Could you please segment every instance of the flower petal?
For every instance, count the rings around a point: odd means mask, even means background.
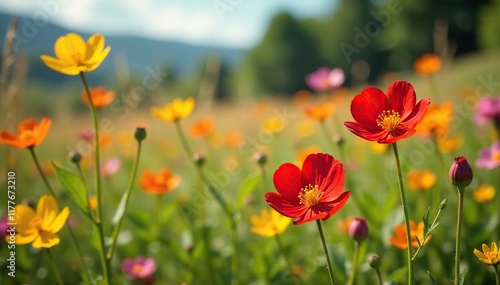
[[[78,75],[80,71],[77,67],[72,65],[68,65],[68,63],[63,61],[56,58],[51,57],[49,56],[43,55],[40,57],[46,66],[55,71],[68,75]]]
[[[380,89],[374,87],[370,87],[365,89],[359,94],[355,96],[351,103],[350,109],[353,117],[355,121],[362,125],[366,129],[371,131],[374,130],[380,130],[380,126],[379,128],[376,121],[378,116],[385,110],[390,109],[390,104],[386,96]]]
[[[293,222],[294,225],[299,225],[304,223],[313,221],[318,219],[322,219],[327,216],[327,212],[318,212],[314,211],[312,207],[308,207],[310,208],[306,208],[306,211],[295,219]]]
[[[30,223],[34,218],[35,220],[36,215],[34,211],[31,207],[22,204],[18,204],[15,208],[15,222],[17,223],[16,230],[18,233],[23,234],[28,231],[30,232],[29,235],[33,229],[30,225]]]
[[[409,115],[405,117],[400,126],[402,127],[406,127],[410,129],[414,129],[422,120],[423,119],[430,104],[430,99],[428,98],[422,98],[424,99],[420,100]]]
[[[296,218],[304,214],[304,213],[308,208],[300,204],[296,205],[291,204],[279,194],[274,192],[269,192],[265,194],[265,199],[268,204],[275,210],[282,215],[291,218]]]
[[[401,119],[402,121],[409,115],[411,111],[414,107],[416,102],[416,95],[413,86],[409,82],[405,81],[394,81],[388,88],[386,93],[388,98],[391,103],[393,111],[394,110],[400,113]]]
[[[56,233],[60,231],[64,225],[70,213],[70,209],[66,206],[55,218],[50,225],[49,225],[43,230],[52,233]]]
[[[303,186],[302,181],[302,173],[298,167],[293,164],[289,163],[285,163],[278,168],[275,172],[273,178],[274,184],[279,194],[290,203],[298,206],[300,201],[298,196]]]
[[[344,171],[342,163],[334,159],[334,157],[328,154],[320,153],[309,155],[305,160],[302,167],[302,171],[307,178],[308,183],[315,185],[318,185],[319,190],[323,192],[320,202],[329,202],[334,200],[339,196],[343,189],[344,185]]]
[[[376,131],[372,130],[368,130],[362,125],[356,122],[344,122],[344,124],[348,129],[350,131],[354,134],[364,139],[371,141],[378,141],[387,137],[388,133],[386,130],[380,129]]]
[[[66,36],[62,36],[57,39],[54,46],[54,50],[56,57],[66,64],[70,65],[74,65],[76,64],[74,56],[79,54],[82,58],[79,60],[83,60],[86,52],[86,44],[82,38],[77,34],[73,33],[68,33]]]
[[[49,248],[60,243],[60,239],[57,234],[42,231],[38,237],[34,240],[33,245],[32,243],[33,248]]]
[[[349,198],[351,193],[352,192],[348,191],[340,194],[340,196],[331,204],[333,204],[331,209],[327,217],[324,218],[324,221],[325,220],[334,214],[343,207]]]
[[[37,206],[36,212],[38,217],[42,218],[42,229],[45,229],[49,227],[53,222],[56,217],[59,213],[57,202],[53,196],[49,195],[43,195],[39,200]]]

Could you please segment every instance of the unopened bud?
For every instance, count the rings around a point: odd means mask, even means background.
[[[254,159],[258,164],[262,166],[263,165],[267,162],[267,155],[264,153],[259,151],[259,152],[254,153],[253,157]]]
[[[452,165],[449,172],[449,178],[452,183],[462,192],[464,188],[470,184],[473,178],[473,173],[471,168],[465,156],[461,156],[459,157],[455,157]]]
[[[205,162],[205,160],[206,160],[204,155],[197,153],[195,153],[192,158],[196,165],[199,166],[203,166]]]
[[[333,139],[336,145],[338,146],[342,146],[344,144],[345,140],[343,136],[337,134],[333,136]]]
[[[369,266],[373,268],[374,269],[378,269],[380,267],[381,263],[381,257],[379,255],[375,254],[371,254],[368,258],[368,262]]]
[[[348,232],[349,236],[350,236],[357,241],[365,240],[369,232],[367,224],[365,219],[361,218],[355,218],[355,219],[351,221],[349,225]]]
[[[446,207],[447,201],[446,197],[444,200],[443,198],[443,200],[440,204],[440,208],[438,209],[442,210]]]
[[[134,138],[139,142],[140,142],[146,138],[146,129],[143,127],[136,127],[134,134]]]
[[[71,151],[69,155],[70,161],[75,164],[79,164],[82,158],[82,156],[79,152],[75,151]]]

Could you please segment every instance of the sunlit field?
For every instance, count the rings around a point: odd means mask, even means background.
[[[427,74],[417,74],[419,69],[387,74],[376,83],[311,91],[297,90],[296,94],[217,100],[199,95],[211,91],[193,93],[155,89],[125,109],[112,108],[109,102],[96,109],[99,99],[89,92],[95,85],[86,77],[99,67],[85,61],[72,61],[59,55],[61,63],[70,63],[68,68],[43,58],[49,72],[65,73],[74,81],[62,102],[47,103],[49,96],[24,83],[29,95],[5,107],[1,137],[2,187],[0,261],[0,284],[461,284],[498,284],[500,222],[499,176],[500,90],[500,57],[498,51],[473,53],[455,60],[438,58],[439,67],[429,63]],[[366,105],[354,107],[356,97],[366,93],[372,85],[378,88],[388,104],[400,99],[406,110],[429,97],[430,105],[402,113],[403,107],[380,112],[367,132],[385,132],[386,138],[366,139],[347,128],[343,122],[354,122],[353,108],[369,117],[370,110],[378,110],[374,94]],[[107,47],[103,39],[91,49],[98,61],[111,60],[101,50]],[[405,119],[418,113],[421,118],[401,129]],[[413,224],[409,251],[405,222]],[[43,137],[43,117],[51,121]],[[387,91],[397,80],[404,88]],[[412,94],[409,83],[414,89],[417,101],[408,103]],[[480,108],[481,102],[491,97],[490,105]],[[129,95],[135,85],[131,84],[122,94]],[[113,99],[125,104],[121,93]],[[328,197],[335,196],[337,200],[322,202]],[[97,125],[99,141],[96,145],[95,129]],[[82,103],[90,97],[93,103]]]

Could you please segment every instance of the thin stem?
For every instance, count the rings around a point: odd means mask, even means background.
[[[46,251],[49,258],[49,262],[52,268],[56,282],[57,284],[62,285],[64,284],[60,276],[55,263],[53,259],[52,255],[50,251],[50,248],[47,248]]]
[[[421,250],[426,243],[427,238],[435,227],[437,220],[440,215],[443,208],[441,207],[441,203],[438,210],[438,211],[434,219],[429,228],[430,230],[424,235],[422,243],[419,246],[414,254],[412,258],[412,261],[415,260]],[[446,199],[442,201],[444,202]]]
[[[500,285],[500,278],[499,267],[498,265],[494,267],[495,271],[496,283],[496,285]]]
[[[460,284],[458,283],[460,276],[460,242],[462,223],[463,198],[463,195],[459,189],[458,205],[457,224],[456,236],[455,253],[455,275],[454,284],[456,285]]]
[[[235,218],[231,218],[230,223],[231,221],[231,234],[233,249],[232,261],[232,265],[231,284],[235,285],[239,284],[238,280],[239,272],[239,258],[238,239],[237,228],[237,224],[234,219]]]
[[[215,271],[211,258],[210,242],[209,229],[211,229],[207,226],[203,225],[202,228],[202,235],[204,244],[205,254],[207,264],[209,272],[209,276],[211,281],[210,285],[211,284],[217,285],[218,284],[217,280],[214,275]]]
[[[352,285],[354,284],[356,274],[358,263],[359,255],[359,251],[360,243],[357,241],[355,241],[354,245],[353,262],[351,274],[349,280],[347,284]]]
[[[324,236],[324,235],[321,223],[319,219],[316,220],[321,240],[327,263],[328,270],[330,279],[330,284],[333,285],[334,285],[334,280],[332,267],[328,250]]]
[[[123,211],[125,211],[127,207],[135,181],[136,176],[141,152],[141,145],[142,147],[141,141],[138,141],[137,146],[137,154],[135,158],[129,179],[128,185],[126,191],[124,195],[125,202],[125,206]],[[116,245],[116,241],[123,219],[125,215],[123,213],[120,217],[113,231],[111,240],[110,247],[107,253],[106,258],[108,262],[112,259]]]
[[[68,230],[70,233],[70,237],[72,242],[76,249],[77,253],[77,257],[81,267],[84,273],[84,278],[86,282],[86,284],[90,284],[90,276],[88,272],[87,268],[84,262],[82,253],[78,244],[76,238],[72,229],[68,226]],[[43,171],[40,165],[36,155],[33,147],[30,147],[29,149],[37,169],[51,195],[52,195],[57,202],[57,196],[55,196],[54,192]]]
[[[292,263],[290,261],[287,255],[283,245],[279,236],[279,234],[276,234],[275,236],[276,242],[277,240],[278,247],[282,255],[286,262],[288,269],[292,275],[297,277],[300,283],[300,278],[299,276],[294,274],[293,269]]]
[[[101,199],[101,191],[100,170],[99,133],[97,116],[95,110],[87,81],[85,77],[84,72],[80,72],[80,76],[83,83],[85,89],[89,103],[89,109],[93,124],[94,132],[94,190],[96,194],[97,203],[96,220],[95,224],[98,230],[100,246],[101,248],[100,253],[100,257],[103,269],[103,277],[107,284],[111,284],[110,265],[109,259],[106,258],[106,248],[104,238],[104,228],[102,216]]]
[[[193,151],[192,151],[190,146],[184,133],[182,130],[181,126],[179,121],[174,121],[174,124],[176,128],[176,130],[178,134],[182,144],[190,160],[194,162],[193,159]]]
[[[29,147],[28,150],[29,148],[32,157],[34,161],[38,171],[47,188],[52,196],[57,199],[55,194],[44,173],[40,165],[36,155],[34,151],[34,147]]]
[[[408,209],[406,201],[404,188],[400,162],[398,151],[396,142],[392,144],[397,169],[398,181],[401,200],[401,204],[402,204],[405,221],[406,234],[407,242],[407,254],[408,276],[408,284],[410,285],[414,284],[413,281],[413,266],[411,256],[412,258],[412,241],[410,229]]]
[[[434,145],[435,151],[437,155],[440,167],[442,172],[444,173],[446,168],[442,152],[439,149],[438,141],[437,140],[437,136],[435,132],[433,132],[432,137],[431,139]],[[441,188],[443,187],[436,187],[433,191],[433,195],[432,199],[433,203],[433,208],[435,208],[439,207],[439,204],[441,200]]]
[[[378,283],[379,285],[383,285],[382,277],[381,276],[380,272],[378,268],[375,269],[375,270],[377,277]]]

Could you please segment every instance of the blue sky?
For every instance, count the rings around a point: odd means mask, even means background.
[[[320,17],[331,12],[336,2],[332,0],[185,0],[170,0],[165,1],[155,0],[9,0],[0,2],[0,11],[22,15],[41,24],[47,21],[75,30],[93,33],[98,32],[108,35],[114,34],[137,35],[157,39],[172,39],[186,42],[248,48],[258,43],[261,38],[274,14],[282,10],[287,10],[298,18]]]

